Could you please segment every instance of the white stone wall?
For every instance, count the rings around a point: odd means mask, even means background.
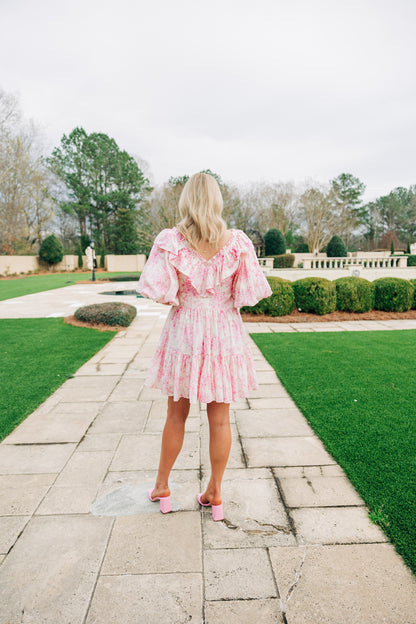
[[[354,267],[350,269],[301,269],[297,268],[275,269],[262,268],[266,276],[275,276],[294,281],[298,279],[302,279],[308,277],[323,277],[331,281],[341,277],[355,275],[371,281],[383,277],[397,277],[407,279],[416,279],[416,267],[389,268],[363,269]]]
[[[0,256],[0,276],[6,276],[16,274],[32,272],[38,269],[45,270],[46,265],[39,263],[39,256]],[[105,255],[105,270],[113,272],[131,272],[142,271],[147,257],[143,254],[135,255]],[[78,255],[65,255],[62,261],[53,266],[53,271],[72,270],[78,269]],[[83,255],[83,269],[87,269],[87,260],[85,255]],[[96,256],[97,266],[99,268],[100,256]]]
[[[105,267],[107,271],[112,272],[129,272],[142,271],[146,261],[146,255],[142,254],[135,255],[105,255]]]

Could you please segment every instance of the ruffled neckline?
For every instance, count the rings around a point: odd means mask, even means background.
[[[166,228],[159,233],[155,239],[154,244],[167,252],[170,264],[190,279],[192,285],[199,294],[205,296],[209,293],[215,294],[215,287],[235,273],[238,268],[241,254],[249,254],[252,244],[250,240],[244,232],[233,228],[233,234],[224,246],[209,260],[203,259],[190,245],[183,235],[174,227],[170,229]]]
[[[175,226],[172,228],[181,241],[185,244],[187,248],[199,258],[202,262],[206,264],[210,264],[214,262],[217,256],[226,251],[228,246],[233,242],[235,237],[236,231],[234,228],[230,228],[231,235],[228,241],[208,260],[202,257],[192,246],[178,229]]]

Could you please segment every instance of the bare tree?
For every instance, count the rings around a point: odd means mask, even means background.
[[[250,218],[246,218],[247,223],[250,227],[254,227],[264,234],[271,228],[279,229],[284,235],[290,230],[295,230],[298,226],[298,192],[292,182],[284,183],[276,183],[254,182],[246,189],[242,190],[242,212]]]
[[[18,102],[17,95],[8,93],[0,88],[0,132],[10,131],[12,129],[21,121],[21,111]]]
[[[339,203],[333,189],[325,186],[316,184],[305,190],[300,197],[299,201],[300,211],[302,218],[302,234],[307,242],[312,253],[318,253],[329,241],[333,235],[342,235],[344,223],[342,208]]]
[[[52,204],[47,190],[48,176],[41,157],[42,145],[40,131],[32,121],[22,123],[21,114],[16,97],[0,90],[0,253],[10,254],[31,251],[34,243],[40,243],[43,229],[52,217]]]

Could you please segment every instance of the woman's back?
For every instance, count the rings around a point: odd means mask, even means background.
[[[246,395],[249,390],[258,388],[253,359],[248,338],[238,309],[244,305],[253,305],[263,298],[270,296],[272,291],[259,264],[252,242],[242,230],[233,229],[226,243],[210,258],[206,259],[194,249],[177,228],[163,229],[157,236],[137,286],[137,292],[158,302],[172,305],[161,336],[154,360],[149,370],[146,386],[160,388],[164,394],[173,395],[176,402],[181,396],[189,397],[190,402],[233,402]]]

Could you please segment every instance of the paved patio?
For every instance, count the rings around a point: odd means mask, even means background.
[[[156,476],[167,401],[158,390],[145,388],[143,382],[169,308],[144,299],[134,299],[139,314],[129,328],[121,332],[22,423],[0,445],[0,624],[90,624],[217,623],[356,624],[416,624],[416,580],[383,532],[369,520],[366,505],[306,421],[252,340],[260,389],[231,407],[232,448],[223,483],[224,522],[212,522],[210,508],[200,508],[195,497],[206,485],[210,474],[206,404],[193,405],[187,422],[184,444],[170,477],[173,513],[164,515],[145,497]],[[0,317],[65,316],[74,312],[68,307],[110,298],[92,285],[73,286],[0,303]],[[416,321],[401,321],[294,324],[246,324],[247,331],[344,331],[352,329],[392,329],[416,327]],[[98,285],[101,291],[134,288],[131,283]]]

